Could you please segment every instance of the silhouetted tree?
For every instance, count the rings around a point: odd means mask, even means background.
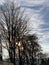
[[[22,63],[21,59],[24,59],[22,58],[26,59],[27,65],[29,62],[28,63],[30,57],[31,55],[31,61],[32,59],[31,64],[32,65],[34,65],[34,57],[35,57],[37,52],[38,52],[40,47],[37,41],[38,37],[35,36],[37,35],[28,35],[28,32],[31,31],[27,29],[27,24],[30,19],[30,17],[29,19],[26,15],[25,17],[24,11],[26,10],[21,11],[21,7],[15,6],[15,4],[12,0],[12,2],[10,1],[7,3],[6,1],[3,5],[2,7],[1,5],[1,17],[0,24],[1,28],[0,26],[1,32],[1,34],[3,38],[6,42],[6,47],[3,47],[7,49],[9,53],[10,61],[14,63],[14,65],[15,65],[15,59],[17,53],[16,52],[18,51],[16,51],[18,48],[19,61],[19,65],[22,65]],[[14,60],[11,59],[13,59],[14,57]],[[33,64],[32,62],[33,60]]]
[[[14,2],[13,1],[11,2],[10,0],[9,2],[5,2],[3,5],[2,7],[1,5],[1,18],[0,23],[1,29],[0,27],[1,31],[1,34],[3,38],[6,42],[6,46],[8,46],[3,48],[6,48],[8,50],[10,58],[11,63],[12,61],[12,56],[14,59],[14,65],[15,65],[15,56],[16,42],[18,42],[19,43],[22,39],[24,36],[24,35],[28,33],[27,26],[27,22],[30,20],[25,16],[24,15],[24,9],[22,12],[20,7],[16,7]],[[9,44],[7,44],[8,41]],[[9,3],[10,3],[10,4],[9,5]]]
[[[31,64],[31,65],[35,65],[36,61],[37,53],[41,51],[41,48],[39,44],[38,43],[38,39],[37,35],[33,34],[35,35],[32,35],[28,36],[28,38],[30,42],[30,53],[29,53],[32,59]]]

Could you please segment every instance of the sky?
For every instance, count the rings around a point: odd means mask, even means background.
[[[49,53],[49,0],[17,0],[19,1],[16,0],[16,2],[18,2],[21,7],[26,9],[26,14],[30,14],[28,15],[31,16],[29,24],[28,25],[30,29],[30,27],[33,28],[31,32],[30,30],[31,35],[32,33],[36,33],[39,39],[39,44],[40,44],[42,48],[44,53]],[[2,1],[4,0],[0,0],[0,2]],[[1,4],[2,4],[2,3],[1,2]]]
[[[32,15],[31,19],[30,20],[29,26],[33,28],[31,32],[29,33],[36,33],[39,38],[39,44],[40,44],[42,48],[44,53],[49,53],[49,0],[22,0],[20,3],[21,6],[25,8],[26,8],[30,15]]]

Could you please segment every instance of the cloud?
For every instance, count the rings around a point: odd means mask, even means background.
[[[44,45],[46,44],[41,44],[43,51],[43,53],[49,53],[49,44]]]
[[[39,39],[39,43],[41,44],[42,48],[44,51],[42,52],[49,52],[48,48],[49,50],[49,43],[48,45],[49,41],[49,0],[45,1],[47,0],[24,0],[26,1],[22,0],[21,2],[21,6],[27,9],[29,9],[27,10],[31,13],[29,14],[33,14],[32,15],[31,19],[28,25],[29,27],[33,28],[31,32],[29,33],[33,34],[31,33],[36,33],[38,35]],[[46,49],[46,47],[47,47],[47,48]]]
[[[4,1],[5,0],[0,0],[0,4],[2,4]]]
[[[26,1],[22,0],[21,2],[25,4],[24,5],[28,4],[26,5],[33,5],[31,4],[36,5],[37,5],[41,4],[45,2],[45,0],[24,0]]]

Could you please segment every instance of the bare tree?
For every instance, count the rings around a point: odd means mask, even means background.
[[[8,50],[9,53],[10,61],[13,62],[13,60],[12,59],[14,58],[14,65],[15,65],[16,49],[18,49],[19,53],[18,55],[19,55],[19,60],[20,60],[19,62],[19,65],[23,65],[21,64],[21,57],[24,56],[28,59],[29,56],[32,55],[31,57],[33,58],[33,54],[35,54],[36,52],[34,52],[39,50],[38,47],[41,47],[38,44],[36,40],[38,38],[35,36],[34,35],[29,36],[28,34],[30,30],[27,30],[27,24],[30,19],[31,19],[24,15],[25,9],[23,11],[21,11],[21,7],[19,7],[18,6],[16,7],[14,2],[10,2],[10,4],[6,2],[6,3],[3,4],[3,6],[1,6],[1,14],[2,16],[1,16],[1,20],[0,20],[0,30],[1,30],[1,35],[2,35],[2,37],[5,41],[6,42],[6,47],[5,48]],[[37,50],[34,50],[35,47]],[[31,45],[28,44],[31,43]],[[30,54],[30,51],[31,51],[31,54]],[[19,47],[21,45],[21,47]],[[8,44],[7,43],[8,42]],[[21,49],[21,48],[23,48]],[[22,49],[24,49],[22,50]],[[30,42],[29,42],[30,41]],[[36,41],[36,42],[35,41]],[[4,46],[3,46],[4,47]],[[29,55],[28,55],[29,54]]]
[[[8,46],[4,48],[8,49],[9,54],[11,62],[12,62],[12,56],[14,59],[15,55],[15,47],[16,49],[15,45],[16,47],[16,42],[20,43],[18,42],[21,41],[24,35],[28,33],[27,28],[27,23],[29,20],[25,15],[23,18],[24,13],[24,9],[22,12],[20,7],[15,7],[15,6],[14,2],[10,2],[10,4],[6,2],[6,4],[5,2],[3,6],[1,6],[1,15],[2,15],[0,23],[1,29],[0,27],[1,33],[1,34],[3,38],[6,42],[6,46]],[[7,41],[9,43],[9,47],[7,43]],[[15,61],[15,59],[13,60]],[[16,62],[14,62],[14,63],[15,63]]]

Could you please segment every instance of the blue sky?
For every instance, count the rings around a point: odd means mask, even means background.
[[[43,51],[43,52],[48,53],[49,53],[49,0],[17,0],[19,1],[16,0],[17,3],[18,1],[19,5],[21,5],[22,8],[26,8],[26,13],[24,14],[29,14],[27,15],[32,16],[28,25],[29,27],[30,29],[30,27],[33,28],[31,32],[29,33],[33,34],[31,33],[36,33],[37,34],[39,38],[39,42],[42,47]],[[2,0],[0,0],[0,1],[1,1]]]

